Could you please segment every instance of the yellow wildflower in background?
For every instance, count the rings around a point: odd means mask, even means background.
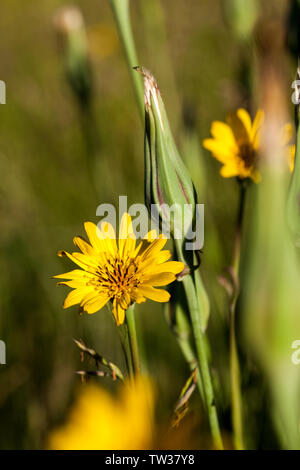
[[[214,157],[223,164],[220,173],[224,178],[233,177],[237,177],[242,179],[251,178],[256,184],[260,179],[260,175],[257,166],[257,154],[260,142],[260,132],[264,118],[264,114],[260,109],[257,113],[253,122],[248,112],[241,108],[227,116],[227,123],[216,121],[212,122],[211,130],[212,138],[203,140],[203,145],[207,150],[211,151]]]
[[[286,149],[286,156],[287,162],[289,166],[290,171],[293,172],[294,168],[295,157],[296,147],[294,143],[293,145],[293,139],[294,131],[293,126],[291,123],[287,123],[283,128],[282,130],[282,134],[281,138],[282,144]]]
[[[119,394],[115,397],[108,393],[104,388],[93,385],[85,385],[82,391],[74,405],[67,421],[61,428],[53,431],[49,438],[48,447],[53,450],[139,450],[151,448],[153,429],[153,409],[154,405],[153,390],[150,384],[147,380],[139,378],[137,382],[123,385]]]
[[[217,121],[213,121],[211,128],[211,133],[213,138],[204,139],[203,146],[212,153],[215,158],[223,164],[220,173],[224,178],[233,177],[237,177],[241,179],[251,178],[257,184],[260,180],[260,174],[258,170],[258,153],[260,149],[260,144],[262,127],[264,120],[264,113],[259,109],[252,124],[250,114],[244,109],[241,108],[227,116],[227,123]],[[294,168],[295,152],[295,146],[292,142],[293,138],[293,127],[291,123],[287,123],[282,129],[281,142],[286,151],[286,156],[290,171],[292,172]]]
[[[116,239],[116,235],[112,225],[107,222],[101,223],[101,230],[94,224],[90,222],[84,223],[90,244],[81,237],[74,237],[74,243],[83,253],[76,252],[71,254],[63,251],[58,252],[59,256],[67,256],[82,269],[78,269],[53,277],[67,279],[67,281],[58,282],[74,289],[67,296],[64,302],[64,308],[79,304],[84,311],[91,314],[101,309],[108,301],[112,301],[113,313],[118,326],[124,322],[125,312],[132,303],[140,303],[145,302],[147,298],[159,302],[169,302],[170,295],[166,290],[154,288],[160,286],[164,286],[174,281],[177,274],[183,270],[185,264],[175,261],[168,261],[172,254],[167,250],[162,250],[166,243],[167,239],[161,235],[157,236],[156,230],[150,231],[136,247],[136,238],[134,234],[130,215],[126,213],[122,217],[118,243]]]

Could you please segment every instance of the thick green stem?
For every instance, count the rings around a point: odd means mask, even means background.
[[[133,68],[139,65],[131,27],[129,11],[129,0],[110,0],[111,5],[125,54],[129,71],[133,84],[138,106],[143,123],[144,121],[144,90],[140,74],[137,74]]]
[[[230,304],[229,318],[230,336],[230,379],[232,403],[232,421],[234,437],[234,442],[236,449],[240,450],[244,448],[243,437],[243,417],[241,391],[239,362],[236,339],[235,326],[235,316],[236,306],[240,291],[239,278],[240,255],[241,247],[241,231],[245,199],[245,187],[243,183],[240,183],[240,199],[236,226],[233,261],[231,269],[231,272],[233,280],[233,291]]]
[[[186,292],[194,335],[198,359],[206,401],[207,410],[208,414],[211,431],[214,441],[215,447],[218,449],[223,449],[222,440],[218,420],[211,377],[209,367],[204,337],[201,327],[201,321],[200,317],[197,297],[193,280],[190,275],[186,275],[183,280],[184,287]]]
[[[201,319],[196,291],[194,281],[191,275],[188,274],[183,277],[183,283],[186,295],[192,326],[195,342],[199,368],[202,380],[207,410],[211,432],[216,450],[217,449],[223,449],[223,444],[219,426],[218,418],[209,366],[204,334],[202,330]],[[184,257],[182,252],[182,248],[180,240],[175,240],[177,253],[180,260],[184,261]]]
[[[138,348],[138,344],[136,330],[134,314],[134,304],[127,309],[126,314],[126,321],[128,329],[129,341],[132,361],[134,374],[136,375],[140,374],[140,365]]]

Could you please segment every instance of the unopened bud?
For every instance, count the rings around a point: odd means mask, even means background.
[[[191,177],[179,154],[171,131],[166,112],[157,83],[152,75],[147,70],[138,67],[144,78],[145,122],[145,199],[148,210],[153,213],[152,206],[155,205],[161,223],[169,225],[171,234],[176,237],[176,233],[181,233],[184,240],[192,230],[193,223],[196,216],[196,197],[194,188]]]
[[[91,86],[91,75],[89,58],[88,53],[88,47],[84,20],[81,12],[76,6],[70,6],[59,9],[54,18],[54,25],[58,35],[64,54],[66,74],[69,83],[74,94],[81,104],[86,104],[90,98]]]

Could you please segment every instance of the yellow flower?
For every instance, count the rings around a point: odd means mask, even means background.
[[[49,438],[48,447],[53,450],[135,450],[151,448],[153,429],[153,410],[154,404],[153,389],[147,380],[139,378],[135,384],[131,383],[123,385],[119,394],[115,398],[104,389],[95,385],[86,385],[74,405],[67,421],[61,428],[53,431]]]
[[[294,143],[293,145],[289,145],[287,149],[288,151],[287,156],[290,170],[291,174],[294,170],[295,158],[296,149],[296,145]]]
[[[223,164],[220,173],[223,177],[238,177],[242,179],[250,178],[257,183],[260,179],[260,175],[257,168],[257,154],[260,142],[260,133],[264,118],[264,114],[260,109],[257,113],[253,123],[248,112],[241,108],[227,116],[227,124],[219,121],[213,121],[211,128],[211,133],[213,138],[203,140],[203,146],[207,149],[212,152],[213,156]]]
[[[295,156],[296,148],[295,144],[291,143],[293,142],[293,136],[294,132],[293,127],[291,123],[287,123],[283,128],[281,137],[282,145],[285,147],[286,151],[286,156],[287,162],[289,166],[290,172],[293,172],[294,168]]]
[[[175,261],[168,261],[172,254],[167,250],[161,251],[168,240],[160,234],[158,238],[155,230],[150,231],[137,246],[130,215],[125,213],[122,217],[118,244],[113,226],[107,222],[102,222],[101,229],[91,222],[85,222],[85,228],[90,244],[81,237],[75,237],[73,241],[82,253],[75,252],[71,254],[64,251],[58,252],[59,256],[67,256],[82,269],[77,269],[54,277],[68,280],[57,283],[66,285],[74,289],[67,296],[64,302],[64,308],[79,304],[84,311],[91,314],[101,309],[108,301],[112,301],[113,313],[118,326],[124,322],[125,312],[132,303],[140,303],[145,302],[147,298],[159,302],[169,302],[170,294],[165,290],[154,288],[166,285],[176,280],[176,275],[183,270],[185,264]]]
[[[203,146],[212,153],[215,158],[223,164],[220,173],[223,177],[237,177],[241,179],[250,178],[257,184],[260,180],[260,174],[258,170],[257,158],[260,145],[262,127],[264,120],[264,114],[262,110],[258,110],[253,123],[248,112],[241,108],[227,116],[227,123],[216,121],[212,122],[211,131],[213,138],[203,140]],[[287,123],[281,130],[282,133],[281,138],[282,146],[286,151],[286,157],[291,173],[294,169],[295,151],[295,145],[292,144],[293,136],[293,127],[291,123]]]

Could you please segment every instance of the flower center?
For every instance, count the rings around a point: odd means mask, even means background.
[[[97,285],[102,289],[108,290],[111,297],[120,296],[125,293],[138,286],[140,282],[138,274],[138,266],[134,259],[128,257],[124,259],[119,257],[111,257],[104,266],[99,266],[97,274]]]
[[[240,144],[239,147],[240,153],[240,157],[244,162],[246,168],[250,168],[250,167],[254,166],[255,161],[256,157],[256,153],[252,146],[247,143],[245,144]]]

